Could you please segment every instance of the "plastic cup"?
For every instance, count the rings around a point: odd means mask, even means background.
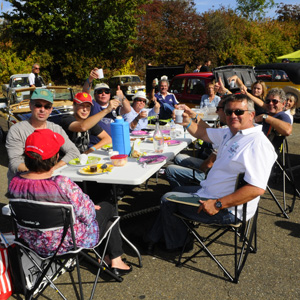
[[[84,154],[81,154],[79,157],[79,158],[81,165],[85,165],[86,164],[88,159],[88,155]]]
[[[183,115],[184,110],[179,109],[175,109],[175,123],[181,123],[183,122],[183,118],[182,113]]]
[[[103,69],[101,68],[97,70],[98,75],[98,79],[100,79],[104,78]]]

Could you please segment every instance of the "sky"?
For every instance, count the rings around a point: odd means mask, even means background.
[[[213,10],[217,9],[222,5],[226,6],[224,7],[229,7],[233,9],[236,7],[236,0],[225,0],[227,1],[221,0],[215,0],[211,1],[207,0],[194,0],[194,1],[196,5],[196,10],[200,13],[202,13],[209,10],[209,9],[213,9]],[[282,3],[294,5],[298,4],[299,6],[299,0],[275,0],[275,2],[280,3]],[[5,12],[9,10],[10,8],[10,3],[6,1],[0,0],[1,6],[2,7],[3,5],[3,9],[1,11]],[[267,17],[271,17],[271,18],[275,16],[275,13],[276,7],[268,12]]]

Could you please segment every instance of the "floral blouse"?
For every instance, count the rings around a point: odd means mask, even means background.
[[[36,180],[23,178],[17,175],[12,180],[9,187],[10,198],[20,198],[39,201],[46,201],[60,203],[72,204],[74,208],[75,218],[74,229],[76,241],[78,247],[92,247],[96,245],[99,239],[99,229],[98,224],[95,218],[96,216],[94,205],[89,196],[83,193],[79,186],[67,177],[63,176],[56,176],[46,179],[40,179]],[[20,237],[28,242],[30,248],[31,248],[42,256],[46,256],[51,255],[58,246],[60,241],[63,229],[45,232],[27,230],[19,227]],[[73,248],[71,233],[70,228],[64,242],[58,254],[63,253]]]

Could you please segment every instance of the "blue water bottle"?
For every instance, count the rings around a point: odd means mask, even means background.
[[[124,154],[129,155],[131,150],[130,142],[130,138],[129,123],[125,121],[124,120],[121,116],[118,116],[115,120],[115,121],[111,123],[111,134],[112,140],[113,150],[119,152],[119,154]]]

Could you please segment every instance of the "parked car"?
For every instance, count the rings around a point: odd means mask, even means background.
[[[117,75],[119,76],[114,76],[109,79],[108,84],[111,90],[111,95],[114,96],[118,87],[119,86],[128,100],[131,100],[133,96],[134,96],[136,92],[141,91],[145,92],[145,85],[141,80],[138,75]]]
[[[237,86],[231,87],[229,83],[228,78],[234,75],[240,76],[247,87],[250,90],[252,83],[256,81],[255,75],[253,67],[249,66],[225,66],[216,68],[211,72],[188,73],[176,75],[172,80],[170,86],[169,91],[175,94],[176,97],[179,102],[186,104],[190,107],[194,107],[200,105],[201,97],[206,93],[205,88],[206,84],[213,81],[213,80],[218,81],[219,77],[221,78],[226,88],[227,88],[233,92],[237,92],[239,89]]]
[[[0,105],[0,138],[4,138],[7,132],[12,125],[21,121],[26,120],[31,116],[31,112],[29,106],[30,94],[36,87],[27,87],[22,90],[22,92],[25,92],[26,98],[22,101],[18,103],[11,104],[6,99],[2,99]],[[65,114],[73,114],[73,103],[74,93],[73,89],[68,87],[62,86],[47,86],[46,88],[51,90],[54,97],[53,110],[48,120],[58,124],[60,123],[61,116]]]
[[[12,104],[14,103],[18,103],[22,101],[27,98],[30,92],[26,90],[22,90],[25,89],[23,88],[30,87],[28,78],[30,74],[15,74],[11,76],[8,84],[3,84],[2,87],[2,92],[4,96],[5,97],[6,97],[8,102]],[[43,79],[42,80],[44,83]]]
[[[299,90],[300,90],[300,63],[275,63],[271,64],[266,64],[255,66],[255,70],[257,78],[265,82],[268,90],[275,87],[282,88],[286,86],[291,86]],[[298,99],[297,108],[294,117],[295,122],[300,120],[300,99]]]

